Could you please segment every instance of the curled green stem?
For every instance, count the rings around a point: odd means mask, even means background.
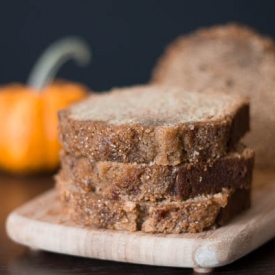
[[[87,43],[81,39],[76,37],[66,37],[55,42],[51,45],[45,50],[37,61],[32,70],[27,81],[27,85],[35,89],[36,90],[40,90],[44,87],[50,84],[54,78],[58,70],[64,63],[70,59],[74,59],[78,64],[78,65],[83,66],[88,64],[91,58],[91,52],[89,47]]]

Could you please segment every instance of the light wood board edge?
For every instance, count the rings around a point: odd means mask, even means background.
[[[51,222],[52,217],[47,217],[47,211],[54,207],[55,190],[50,191],[24,205],[10,214],[7,220],[6,226],[8,234],[12,240],[21,244],[43,250],[86,257],[151,265],[181,267],[194,267],[211,268],[228,264],[242,257],[272,238],[275,234],[275,184],[268,188],[256,189],[253,194],[252,208],[241,215],[226,226],[210,231],[197,234],[168,234],[147,234],[140,232],[127,232],[108,230],[98,230],[80,226],[71,222],[64,224],[58,224],[57,217]],[[28,217],[27,212],[34,209],[39,212],[42,219]]]

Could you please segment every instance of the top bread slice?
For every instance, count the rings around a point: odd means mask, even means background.
[[[136,86],[131,88],[115,89],[110,92],[95,94],[85,100],[59,112],[60,141],[65,151],[75,156],[87,156],[90,161],[108,161],[146,163],[152,163],[160,165],[177,165],[184,162],[210,161],[225,155],[249,129],[249,105],[247,100],[237,95],[233,96],[217,93],[211,93],[204,95],[197,93],[184,91],[180,88],[149,86]]]
[[[163,55],[157,63],[152,76],[152,82],[164,85],[178,85],[184,89],[202,92],[213,89],[217,91],[233,94],[239,94],[249,96],[251,100],[251,131],[245,138],[243,142],[256,151],[256,166],[275,168],[275,148],[274,144],[275,136],[275,117],[274,113],[275,107],[275,44],[273,40],[264,36],[258,34],[249,28],[235,24],[229,24],[224,26],[218,26],[200,30],[189,35],[181,36],[169,45]]]

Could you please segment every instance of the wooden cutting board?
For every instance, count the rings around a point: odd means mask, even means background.
[[[55,190],[50,191],[34,199],[11,213],[7,220],[6,226],[8,234],[12,240],[21,244],[38,249],[60,253],[94,258],[151,265],[181,267],[206,268],[201,271],[207,271],[211,268],[228,264],[240,258],[255,249],[275,236],[275,172],[265,171],[256,171],[254,175],[252,199],[252,208],[236,218],[228,225],[215,230],[194,234],[187,233],[183,234],[147,234],[140,232],[128,232],[94,229],[76,224],[61,214]]]

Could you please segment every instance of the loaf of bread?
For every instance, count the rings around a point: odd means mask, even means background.
[[[198,93],[192,92],[187,92],[180,88],[149,86],[136,86],[131,88],[117,89],[107,93],[98,95],[93,95],[88,99],[59,112],[60,128],[60,140],[65,151],[75,156],[83,156],[88,157],[90,161],[103,161],[147,163],[151,163],[159,165],[177,165],[184,162],[211,161],[224,155],[237,144],[240,139],[249,129],[249,107],[248,100],[237,95],[233,96],[219,93],[209,93],[202,96]]]
[[[225,156],[214,161],[210,166],[206,163],[184,163],[177,166],[164,166],[153,164],[124,163],[103,161],[93,162],[86,157],[75,157],[62,151],[60,156],[62,168],[56,178],[58,182],[65,182],[68,190],[84,193],[93,193],[112,200],[121,200],[137,202],[142,201],[151,201],[153,202],[162,200],[169,201],[181,201],[196,197],[200,195],[213,195],[220,192],[225,188],[249,189],[251,185],[254,154],[252,150],[239,146],[238,150],[232,152]]]
[[[275,169],[275,148],[274,144],[275,136],[275,92],[274,94],[275,80],[274,74],[275,68],[275,44],[273,40],[264,36],[258,34],[249,28],[244,26],[233,24],[224,25],[201,30],[189,35],[181,36],[169,45],[163,55],[158,61],[153,73],[152,79],[152,83],[164,85],[176,85],[181,87],[186,90],[202,92],[213,90],[230,94],[239,94],[251,97],[251,127],[252,131],[245,137],[243,142],[256,151],[256,164],[258,167],[271,168]]]
[[[178,202],[169,202],[165,201],[155,202],[137,202],[121,200],[110,200],[94,193],[82,193],[66,188],[67,183],[59,181],[57,187],[64,211],[76,222],[85,225],[101,228],[120,230],[134,231],[141,230],[148,233],[167,233],[200,232],[207,229],[212,229],[219,225],[223,224],[240,212],[249,207],[250,203],[250,189],[229,189],[225,188],[220,192],[214,195],[198,196],[192,199]]]

